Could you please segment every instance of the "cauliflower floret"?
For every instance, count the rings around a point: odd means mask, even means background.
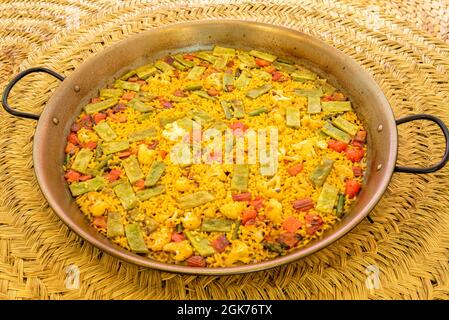
[[[335,169],[340,180],[343,182],[347,179],[352,179],[354,176],[354,174],[351,168],[345,165],[334,165]]]
[[[198,228],[201,224],[201,217],[194,213],[189,211],[190,212],[186,212],[184,216],[181,220],[184,227],[184,228],[189,229],[194,229]]]
[[[211,177],[215,177],[219,180],[222,181],[226,181],[227,179],[227,177],[223,170],[222,166],[214,164],[215,165],[211,165],[210,168],[209,174]]]
[[[190,245],[189,241],[185,240],[184,241],[178,242],[171,242],[167,244],[163,247],[163,251],[171,252],[175,254],[173,258],[177,261],[183,261],[189,257],[193,254],[193,250],[191,245]]]
[[[316,153],[314,148],[315,142],[313,139],[308,139],[292,145],[293,148],[299,150],[302,156],[308,158],[316,156]]]
[[[90,213],[91,211],[92,216],[102,216],[106,211],[109,207],[108,203],[100,198],[98,193],[93,193],[93,192],[88,194],[88,200],[92,202],[91,203],[89,207]]]
[[[326,150],[328,147],[328,145],[326,141],[324,140],[318,140],[316,143],[317,147],[323,150]]]
[[[275,223],[281,223],[282,221],[282,204],[277,200],[273,198],[269,200],[265,209],[265,213],[267,217]]]
[[[185,177],[180,177],[180,178],[176,180],[175,185],[176,190],[181,191],[179,192],[184,192],[190,190],[192,186],[191,183],[189,179]]]
[[[164,246],[169,243],[170,243],[171,239],[171,232],[169,228],[165,227],[161,227],[160,229],[155,231],[150,234],[150,237],[148,247],[154,251],[159,251],[163,250]]]
[[[231,265],[239,261],[245,263],[249,263],[250,261],[250,256],[249,258],[250,252],[249,247],[243,242],[239,240],[234,240],[231,247],[231,251],[229,253],[227,258],[226,259],[226,263],[227,265]]]
[[[164,131],[163,129],[162,135],[167,139],[171,141],[174,141],[179,140],[177,139],[186,135],[187,131],[180,127],[177,122],[173,122],[166,125]]]
[[[233,202],[231,203],[227,203],[223,205],[219,208],[220,212],[226,217],[230,219],[237,219],[241,217],[242,213],[246,207],[246,205],[242,202]]]
[[[138,148],[138,161],[142,164],[150,165],[153,161],[155,157],[157,151],[148,149],[147,145],[143,144],[140,144]]]

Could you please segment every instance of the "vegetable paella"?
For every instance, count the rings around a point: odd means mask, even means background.
[[[213,50],[174,54],[127,72],[99,92],[84,108],[71,127],[66,146],[65,176],[71,192],[81,210],[96,229],[115,243],[133,252],[164,262],[199,267],[223,267],[254,263],[284,255],[318,238],[342,218],[350,209],[361,189],[366,167],[366,133],[349,100],[344,94],[315,73],[294,61],[256,50],[246,51],[215,46]],[[230,161],[223,161],[223,150],[217,150],[215,142],[220,140],[225,149],[231,149],[255,131],[276,127],[276,165],[269,166],[260,161],[252,162],[236,161],[238,155],[231,152]],[[197,156],[179,161],[177,149],[181,144]],[[242,156],[247,160],[253,149],[247,142],[243,147]],[[205,137],[208,129],[220,133],[212,140]],[[199,126],[203,132],[194,133]]]

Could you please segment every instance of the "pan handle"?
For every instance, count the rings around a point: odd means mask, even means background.
[[[414,173],[419,174],[429,173],[437,171],[444,167],[444,165],[448,162],[449,158],[449,131],[447,127],[441,119],[435,116],[428,114],[415,114],[417,115],[412,115],[404,117],[400,119],[396,120],[396,125],[398,125],[412,121],[417,120],[428,120],[438,125],[442,131],[444,135],[445,139],[445,145],[446,145],[444,154],[442,160],[438,163],[430,167],[426,168],[415,168],[411,167],[395,166],[394,172]]]
[[[12,109],[8,102],[8,97],[10,92],[16,83],[28,74],[42,72],[49,74],[61,81],[65,80],[65,77],[50,69],[43,67],[34,67],[25,70],[16,75],[8,84],[4,90],[2,97],[2,105],[5,110],[6,111],[11,114],[18,117],[36,120],[39,120],[40,115],[29,113],[19,111]]]

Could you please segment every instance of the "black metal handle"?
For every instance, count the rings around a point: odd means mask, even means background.
[[[16,75],[9,83],[4,90],[2,97],[2,105],[5,110],[9,113],[15,116],[29,119],[38,120],[40,115],[33,114],[19,111],[12,109],[9,104],[7,100],[10,92],[16,83],[28,74],[42,72],[49,74],[62,81],[66,78],[59,74],[54,71],[44,67],[34,67],[23,71]]]
[[[442,160],[438,163],[430,167],[426,168],[416,168],[399,166],[395,166],[395,172],[416,173],[418,174],[429,173],[437,171],[444,167],[444,165],[448,162],[449,158],[449,131],[447,127],[441,119],[435,116],[427,114],[418,114],[404,117],[400,119],[396,120],[396,124],[398,125],[412,121],[417,120],[428,120],[437,124],[441,129],[444,135],[445,139],[445,145],[446,145],[444,154]]]

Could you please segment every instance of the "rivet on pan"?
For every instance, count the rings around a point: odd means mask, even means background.
[[[79,85],[75,85],[74,87],[74,91],[77,92],[81,91],[80,90],[80,89]]]
[[[379,132],[383,131],[383,125],[379,125],[377,129],[378,133]]]
[[[53,124],[58,125],[59,123],[59,119],[58,119],[55,117],[53,118],[52,119]]]
[[[377,167],[377,171],[380,171],[382,167],[382,164],[379,164]]]

